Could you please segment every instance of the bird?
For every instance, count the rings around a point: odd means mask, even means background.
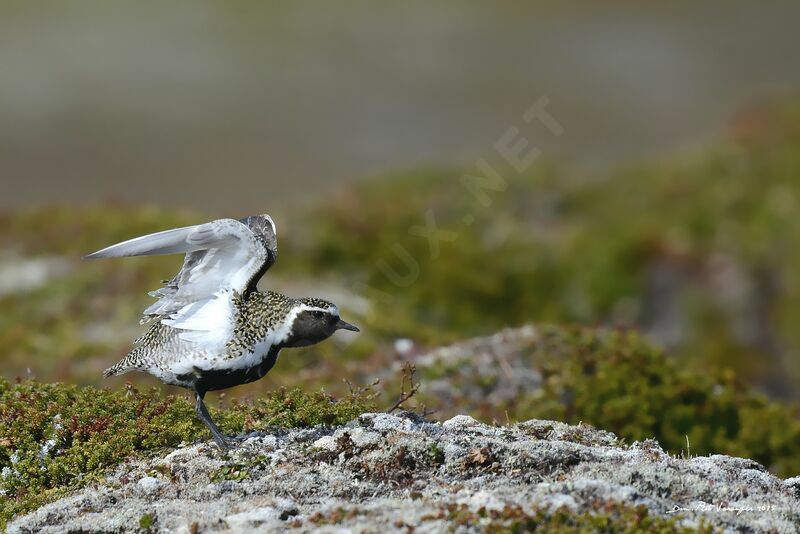
[[[338,307],[327,300],[312,297],[292,298],[274,291],[259,291],[257,283],[276,260],[278,255],[276,226],[270,215],[262,214],[237,219],[225,218],[191,226],[171,229],[127,240],[86,255],[84,259],[95,259],[184,253],[185,257],[180,271],[160,288],[149,293],[156,301],[144,310],[140,324],[150,324],[149,329],[133,343],[133,348],[124,358],[103,373],[106,378],[134,371],[148,372],[166,384],[187,388],[194,393],[196,414],[209,430],[221,451],[229,451],[232,445],[213,421],[203,400],[206,393],[256,381],[266,375],[275,364],[282,349],[309,346],[323,341],[339,330],[359,332],[359,328],[341,319]]]

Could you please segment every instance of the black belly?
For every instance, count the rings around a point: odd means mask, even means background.
[[[190,387],[199,393],[220,390],[252,382],[258,380],[266,375],[276,362],[279,349],[272,349],[261,363],[257,366],[247,368],[223,370],[205,370],[195,369],[195,372],[189,375],[181,375],[177,377],[180,381],[190,385]]]

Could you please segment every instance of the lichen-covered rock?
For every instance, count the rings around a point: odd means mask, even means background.
[[[688,440],[692,452],[702,455],[715,453],[752,458],[774,473],[787,477],[800,473],[800,413],[796,406],[770,400],[760,393],[742,386],[742,382],[729,372],[687,364],[655,347],[633,331],[538,325],[506,329],[490,336],[470,339],[409,356],[420,374],[420,395],[414,400],[437,409],[438,417],[451,417],[459,413],[468,413],[484,421],[522,421],[532,418],[551,419],[573,424],[584,422],[611,431],[630,442],[654,438],[668,451],[674,454],[686,449]],[[397,361],[395,371],[404,363]]]
[[[625,446],[612,434],[589,427],[535,420],[508,427],[489,426],[463,415],[441,423],[428,422],[412,414],[393,415],[368,413],[343,426],[253,434],[241,437],[239,447],[225,456],[208,442],[180,448],[167,455],[121,464],[103,480],[8,524],[11,533],[80,531],[85,532],[142,530],[188,532],[226,530],[241,532],[293,528],[301,530],[336,529],[436,532],[450,528],[460,531],[481,531],[487,528],[588,528],[607,525],[669,532],[701,528],[766,532],[793,532],[800,521],[800,485],[795,478],[782,481],[753,461],[723,456],[677,458],[664,452],[653,440]]]

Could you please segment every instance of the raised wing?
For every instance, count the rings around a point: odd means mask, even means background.
[[[245,295],[254,290],[258,281],[277,259],[277,241],[274,222],[268,215],[256,215],[239,220],[222,219],[199,225],[169,230],[132,239],[106,248],[87,256],[89,259],[130,256],[187,253],[179,273],[163,287],[149,294],[159,299],[144,311],[143,323],[152,318],[160,318],[164,324],[188,330],[213,330],[214,322],[223,319],[221,306],[226,306],[234,292]]]

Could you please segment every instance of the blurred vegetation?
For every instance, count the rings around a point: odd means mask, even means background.
[[[370,318],[370,328],[390,336],[406,336],[435,343],[532,321],[616,325],[639,328],[678,357],[699,358],[713,367],[730,367],[782,396],[796,395],[800,354],[800,240],[800,101],[749,110],[732,123],[725,141],[673,161],[654,162],[593,181],[538,161],[530,175],[509,177],[505,192],[487,191],[492,203],[484,209],[458,181],[462,173],[431,171],[366,183],[343,192],[303,220],[313,227],[306,238],[287,243],[282,260],[310,274],[322,268],[360,278],[380,304]],[[427,240],[409,235],[410,227],[423,225],[426,211],[433,210],[439,228],[457,233],[457,241],[441,241],[441,257],[432,260]],[[400,288],[375,265],[383,260],[400,273],[408,271],[393,248],[400,243],[419,264],[418,280]],[[462,220],[466,214],[476,218],[469,226]]]
[[[161,396],[156,388],[142,393],[133,388],[115,392],[93,388],[29,381],[13,384],[0,380],[0,529],[14,514],[29,510],[93,480],[101,479],[105,470],[133,455],[155,452],[200,438],[208,439],[208,431],[194,414],[193,403],[186,397]],[[239,404],[228,410],[212,410],[212,416],[225,432],[236,433],[273,427],[295,428],[319,425],[340,425],[373,408],[371,394],[365,390],[336,401],[324,392],[312,393],[281,389],[247,404]]]

